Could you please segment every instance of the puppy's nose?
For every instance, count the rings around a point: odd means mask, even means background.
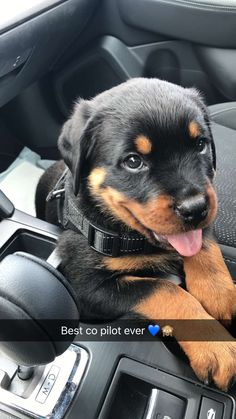
[[[186,223],[192,224],[196,226],[202,221],[206,218],[209,209],[208,200],[205,196],[199,195],[194,197],[193,197],[183,200],[182,202],[175,206],[175,210],[176,212],[183,220]]]

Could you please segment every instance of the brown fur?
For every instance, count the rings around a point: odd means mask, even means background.
[[[98,168],[93,169],[90,174],[88,178],[88,180],[90,187],[94,194],[96,194],[98,193],[101,186],[104,181],[106,176],[106,172],[105,168],[101,167],[96,167]]]
[[[92,192],[103,206],[105,210],[110,212],[114,217],[122,221],[129,225],[130,228],[138,231],[146,236],[150,236],[147,230],[133,215],[125,206],[125,202],[129,201],[124,195],[112,188],[109,187],[105,188],[101,188],[97,190],[93,188]]]
[[[109,187],[104,188],[100,187],[102,182],[98,181],[100,175],[103,182],[105,177],[104,172],[100,173],[100,168],[99,168],[93,170],[89,177],[91,186],[91,180],[96,174],[96,179],[93,180],[92,193],[102,204],[105,210],[113,214],[115,218],[117,218],[122,221],[132,229],[136,230],[150,239],[150,235],[149,230],[155,231],[158,234],[174,234],[183,232],[181,222],[179,218],[174,212],[171,198],[167,195],[161,195],[142,204],[134,200],[129,199],[124,195],[113,188]],[[207,188],[207,193],[209,200],[209,212],[206,220],[205,220],[198,226],[201,228],[210,223],[215,217],[217,209],[217,200],[215,192],[212,186],[210,184]],[[97,179],[97,170],[99,169],[99,175]]]
[[[126,283],[126,284],[131,282],[131,283],[139,281],[156,281],[157,279],[158,278],[146,277],[130,276],[125,276],[120,279],[121,284],[122,283]]]
[[[213,222],[216,216],[218,207],[217,198],[214,188],[209,184],[206,191],[209,201],[209,208],[210,208],[206,221],[207,224],[209,224]]]
[[[213,240],[206,243],[207,247],[203,249],[196,255],[189,258],[185,258],[184,263],[184,268],[186,276],[186,282],[188,290],[202,305],[207,311],[210,314],[216,319],[222,320],[225,323],[230,322],[233,314],[236,314],[236,288],[226,266],[219,247]]]
[[[152,145],[151,141],[148,137],[141,135],[142,136],[137,136],[139,137],[135,140],[135,144],[137,148],[137,150],[138,152],[145,155],[150,153],[152,149]]]
[[[101,266],[109,270],[114,271],[125,271],[123,270],[132,271],[144,269],[158,268],[164,271],[168,271],[171,262],[174,258],[172,253],[171,253],[164,256],[164,255],[155,254],[151,255],[142,255],[124,256],[115,258],[105,257],[103,258]]]
[[[189,132],[191,137],[195,139],[195,138],[199,137],[201,133],[199,125],[194,121],[191,121],[189,124],[189,128],[188,126]]]
[[[217,386],[227,391],[228,384],[235,368],[236,347],[236,343],[225,329],[207,313],[198,301],[188,293],[179,287],[170,283],[166,283],[163,287],[149,297],[143,300],[135,307],[135,311],[143,317],[155,320],[162,326],[167,323],[174,328],[173,334],[179,342],[180,345],[187,355],[190,361],[192,367],[200,379],[207,382],[209,371]],[[184,323],[175,320],[201,320],[198,325],[198,328],[195,327],[191,328],[191,323],[184,325]],[[203,336],[207,337],[210,341],[203,341]],[[218,341],[220,336],[224,343]],[[188,341],[182,340],[188,336]],[[191,332],[193,337],[191,342]]]

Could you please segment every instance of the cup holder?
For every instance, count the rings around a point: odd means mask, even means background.
[[[54,238],[43,235],[38,234],[25,229],[19,229],[5,244],[1,250],[0,261],[5,257],[10,254],[12,254],[19,251],[28,253],[44,260],[48,260],[47,259],[56,247],[56,238]]]

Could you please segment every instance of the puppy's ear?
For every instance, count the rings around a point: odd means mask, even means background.
[[[71,134],[72,128],[72,122],[73,121],[69,120],[63,125],[61,133],[58,140],[58,147],[62,157],[66,164],[72,172],[73,153],[72,150],[72,143],[73,145],[72,138],[72,132]]]
[[[94,149],[96,141],[96,129],[98,126],[98,117],[96,116],[92,117],[92,115],[88,120],[84,128],[81,136],[79,142],[80,146],[79,147],[79,152],[75,156],[75,163],[73,172],[74,178],[73,187],[75,196],[79,193],[80,186],[82,177],[86,169],[88,169],[88,163]]]
[[[209,112],[207,106],[206,106],[202,97],[198,90],[194,88],[189,88],[187,89],[191,97],[191,98],[201,110],[203,114],[204,120],[206,124],[208,127],[211,139],[211,147],[212,157],[213,169],[216,170],[216,153],[214,141],[211,129],[211,125]]]
[[[95,119],[92,103],[81,99],[76,105],[73,113],[69,120],[64,125],[58,141],[58,146],[62,156],[66,164],[72,173],[74,186],[74,192],[76,196],[79,190],[79,186],[84,167],[91,153],[95,143],[94,129]]]

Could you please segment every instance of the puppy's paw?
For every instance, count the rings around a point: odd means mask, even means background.
[[[189,288],[189,292],[197,299],[208,313],[215,319],[220,321],[224,326],[230,326],[233,317],[236,316],[236,287],[232,284],[219,283],[221,281],[217,281],[212,284],[206,283],[206,287],[197,287],[196,284],[192,284]]]
[[[225,326],[230,326],[232,319],[236,314],[236,287],[232,288],[223,288],[225,287],[219,288],[217,287],[211,290],[211,294],[208,298],[206,293],[205,297],[201,296],[197,296],[200,298],[197,298],[202,305],[209,314],[214,318],[218,320]]]
[[[205,247],[199,253],[192,257],[184,259],[184,268],[186,276],[186,283],[188,291],[196,298],[210,315],[225,325],[229,325],[236,312],[236,288],[224,260],[219,246],[213,240],[205,240]]]
[[[230,342],[185,342],[185,345],[181,345],[185,351],[189,358],[191,366],[200,380],[207,384],[212,380],[219,389],[227,391],[232,384],[236,376],[236,341],[232,341]]]

